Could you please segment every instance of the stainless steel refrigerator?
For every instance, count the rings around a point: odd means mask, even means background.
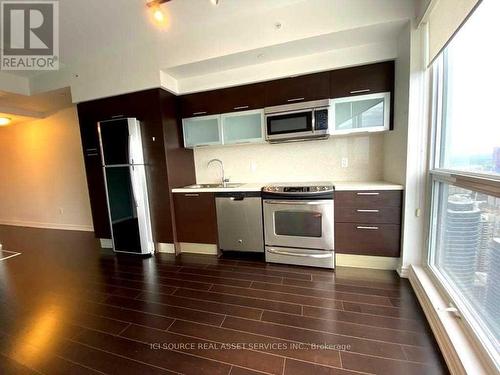
[[[144,161],[140,124],[136,118],[120,118],[98,123],[98,128],[101,151],[102,164],[104,173],[108,208],[113,247],[114,252],[141,254],[150,254],[154,252],[154,245],[152,235],[146,176]]]

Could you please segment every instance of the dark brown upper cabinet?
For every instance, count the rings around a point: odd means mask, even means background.
[[[394,61],[366,65],[330,71],[330,98],[336,98],[345,97],[353,95],[361,95],[373,93],[390,92],[394,92]]]
[[[299,76],[270,81],[266,83],[266,106],[271,106],[310,101],[329,98],[330,95],[329,90],[329,72],[325,72],[321,73],[317,73]]]
[[[209,115],[222,113],[222,102],[220,96],[222,90],[213,90],[204,92],[189,94],[181,96],[181,114],[182,118],[186,118]]]
[[[233,87],[220,90],[219,96],[222,110],[221,113],[259,109],[265,107],[266,84],[262,83],[253,84]]]

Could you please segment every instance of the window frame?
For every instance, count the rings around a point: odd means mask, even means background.
[[[448,302],[451,309],[457,309],[449,312],[455,314],[459,324],[469,338],[476,352],[480,353],[482,361],[493,371],[500,371],[500,354],[493,343],[485,333],[481,323],[473,317],[473,306],[464,300],[434,263],[436,254],[439,201],[439,189],[442,183],[495,196],[500,198],[500,176],[486,173],[473,172],[450,169],[440,167],[445,145],[446,121],[446,114],[443,109],[447,94],[447,80],[445,59],[447,58],[446,49],[437,57],[430,69],[430,78],[429,93],[431,101],[430,132],[430,151],[428,165],[428,181],[427,186],[429,197],[427,204],[426,247],[423,264],[442,298]]]

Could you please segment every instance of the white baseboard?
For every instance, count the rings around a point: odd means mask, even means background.
[[[408,278],[409,276],[409,268],[410,267],[406,266],[399,265],[396,270],[400,277],[403,278]]]
[[[217,255],[217,249],[218,251],[217,245],[213,244],[207,244],[191,243],[180,242],[178,243],[181,254],[182,253],[191,253],[198,254],[213,255]]]
[[[173,243],[157,243],[156,246],[157,252],[162,253],[166,253],[175,254],[175,247]]]
[[[345,254],[336,254],[336,266],[341,266],[359,268],[364,268],[386,270],[396,270],[399,264],[399,258],[392,257],[370,256],[361,255]]]
[[[101,248],[110,249],[114,248],[113,247],[112,239],[103,238],[99,238]]]
[[[484,375],[496,373],[494,365],[487,363],[484,359],[484,355],[481,350],[471,339],[465,329],[461,320],[445,310],[448,306],[448,301],[444,299],[425,269],[421,267],[410,266],[408,273],[410,282],[432,330],[451,374],[454,375],[465,375],[469,374],[480,375]]]
[[[26,227],[46,229],[56,229],[63,230],[82,231],[93,232],[94,230],[93,226],[85,225],[70,224],[54,223],[48,223],[28,221],[1,220],[0,221],[0,225],[6,225],[13,226]]]

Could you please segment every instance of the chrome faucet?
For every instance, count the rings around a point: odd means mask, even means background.
[[[207,167],[209,167],[213,162],[217,162],[220,164],[222,176],[221,177],[222,186],[223,184],[224,188],[229,181],[229,178],[226,178],[225,175],[223,163],[220,159],[212,159],[207,163]]]

